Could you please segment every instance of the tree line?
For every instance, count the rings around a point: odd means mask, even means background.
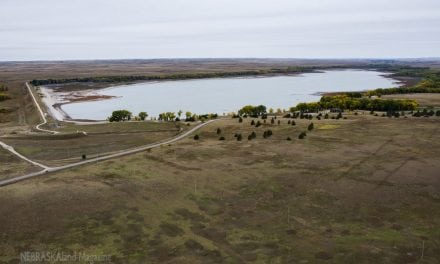
[[[317,112],[323,110],[329,109],[333,109],[342,111],[347,110],[359,110],[382,111],[410,111],[414,110],[418,107],[418,103],[414,100],[405,99],[403,100],[379,99],[367,98],[366,97],[362,98],[352,97],[345,95],[337,95],[333,96],[322,96],[319,102],[304,103],[300,103],[295,106],[290,108],[290,112],[296,112],[294,111],[305,112]]]
[[[43,85],[58,84],[77,82],[109,82],[107,83],[122,82],[147,81],[160,80],[173,80],[196,79],[212,78],[231,77],[249,76],[260,75],[277,74],[300,73],[311,72],[315,70],[315,67],[288,67],[286,68],[276,68],[265,70],[250,70],[246,71],[224,72],[193,73],[164,74],[158,75],[138,75],[116,76],[105,76],[91,77],[71,78],[31,80],[31,84],[35,86]]]

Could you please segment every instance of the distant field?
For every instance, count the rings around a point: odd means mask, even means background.
[[[22,250],[80,251],[89,254],[111,254],[115,263],[139,262],[198,263],[437,263],[440,258],[440,183],[438,178],[440,153],[439,118],[385,118],[362,113],[356,116],[349,113],[348,119],[313,121],[315,128],[302,140],[298,139],[299,132],[306,131],[310,121],[296,119],[296,126],[288,125],[286,119],[281,119],[281,125],[267,123],[258,128],[251,126],[249,117],[240,124],[237,119],[221,120],[202,129],[198,142],[190,137],[178,143],[130,156],[47,175],[0,189],[0,222],[2,238],[0,242],[0,261],[14,261]],[[261,135],[269,128],[274,134],[265,140]],[[248,142],[247,137],[254,130],[258,137]],[[243,141],[236,141],[234,133],[242,133]],[[217,128],[221,129],[220,136],[216,132]],[[218,140],[223,135],[226,141]]]

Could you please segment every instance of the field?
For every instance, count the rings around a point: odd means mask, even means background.
[[[348,112],[340,119],[289,119],[279,116],[273,121],[254,118],[221,118],[179,141],[135,154],[46,174],[0,188],[0,263],[18,263],[22,252],[81,253],[91,255],[111,255],[112,263],[438,263],[440,259],[440,116],[414,117],[409,114],[398,118],[372,114],[368,111]],[[0,140],[12,146],[20,153],[33,160],[48,166],[59,166],[80,161],[85,154],[88,159],[171,138],[194,127],[197,123],[147,121],[80,125],[48,119],[49,123],[42,127],[60,132],[54,135],[37,131],[34,126],[42,121],[23,82],[33,79],[200,73],[263,70],[290,66],[347,67],[365,67],[372,64],[406,65],[409,61],[345,60],[280,60],[226,59],[222,60],[154,60],[0,63],[0,82],[7,85],[10,99],[0,102]],[[0,148],[0,180],[6,179],[41,170]],[[382,95],[382,98],[414,99],[424,108],[437,111],[440,107],[440,94],[425,94]],[[410,61],[412,66],[440,67],[438,61]],[[91,83],[64,85],[70,90],[81,89]],[[408,84],[419,81],[420,77],[403,77]],[[260,127],[251,126],[252,120],[262,122]],[[263,139],[263,133],[270,130],[273,134]],[[301,132],[308,132],[304,139],[297,138]],[[256,132],[256,139],[247,139],[252,132]],[[315,127],[308,131],[311,121]]]
[[[138,154],[47,175],[1,188],[0,195],[0,224],[1,228],[0,261],[13,263],[22,251],[41,251],[84,252],[90,254],[110,254],[114,263],[140,262],[191,263],[413,263],[437,263],[440,258],[440,182],[438,176],[440,169],[439,118],[398,118],[376,117],[367,113],[356,115],[349,113],[346,119],[313,120],[314,128],[303,140],[298,139],[299,133],[307,130],[308,120],[295,119],[297,126],[287,125],[288,119],[278,118],[282,124],[263,124],[259,129],[250,125],[251,119],[246,117],[242,124],[236,119],[225,119],[212,123],[197,133],[201,138],[196,141],[191,137],[174,144]],[[265,140],[261,134],[269,128],[274,134]],[[258,138],[248,141],[247,136],[254,130]],[[242,133],[243,141],[236,141],[234,133]],[[221,128],[221,134],[217,136],[216,129]]]
[[[175,136],[188,128],[185,124],[176,123],[154,122],[131,122],[129,123],[111,123],[95,125],[75,125],[67,123],[56,129],[62,134],[52,135],[45,134],[27,135],[10,135],[1,139],[7,144],[12,146],[20,153],[31,159],[50,166],[57,166],[80,161],[84,153],[87,158],[91,158],[152,143]]]

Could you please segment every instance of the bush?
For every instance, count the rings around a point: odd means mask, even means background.
[[[312,131],[314,128],[314,124],[312,123],[311,122],[308,126],[308,131]]]
[[[219,138],[220,141],[224,141],[225,140],[225,136],[224,138],[223,136]]]
[[[306,136],[307,135],[306,132],[301,132],[298,138],[300,139],[304,139]]]
[[[440,116],[440,110],[437,110],[436,112],[436,116]]]
[[[258,120],[255,126],[257,127],[261,126],[261,122],[259,121]]]
[[[194,140],[199,140],[199,138],[200,138],[198,134],[197,133],[194,137]]]
[[[242,140],[242,136],[243,135],[239,134],[237,136],[237,141],[241,141]]]
[[[219,128],[217,128],[217,132],[216,130],[217,135],[221,134],[221,129]]]
[[[296,124],[296,123],[293,119],[291,122],[292,127],[293,126],[297,125]]]
[[[289,126],[291,123],[291,121],[289,119],[287,123]]]
[[[277,122],[279,126],[281,124],[281,120],[279,120]]]
[[[242,123],[243,122],[243,118],[241,117],[239,117],[239,123]]]
[[[253,119],[251,122],[252,127],[254,124],[255,126],[255,121]]]
[[[288,136],[286,140],[288,141],[290,141],[293,140],[289,137]]]
[[[328,113],[327,112],[324,117],[324,119],[328,119],[329,117]]]
[[[252,132],[250,136],[251,136],[254,140],[257,136],[255,132]]]
[[[248,135],[248,140],[252,140],[253,139],[252,135]]]
[[[86,156],[86,154],[82,154],[82,158],[84,161],[87,157]]]
[[[272,136],[273,132],[270,130],[266,130],[265,132],[264,130],[263,137],[263,138],[267,138],[271,136]]]

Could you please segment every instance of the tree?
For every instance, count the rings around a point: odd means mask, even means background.
[[[148,114],[145,112],[140,112],[138,115],[141,120],[145,120],[146,118],[147,116],[148,118]]]
[[[192,117],[192,113],[188,111],[185,113],[186,119],[186,120],[190,119]]]
[[[184,111],[180,110],[177,112],[179,118],[179,120],[181,116],[183,112]]]
[[[110,122],[116,122],[130,120],[132,115],[133,114],[129,111],[125,110],[117,110],[112,112],[112,116],[111,116],[108,118]]]
[[[308,130],[311,131],[314,129],[314,124],[312,123],[311,122],[308,126]]]

